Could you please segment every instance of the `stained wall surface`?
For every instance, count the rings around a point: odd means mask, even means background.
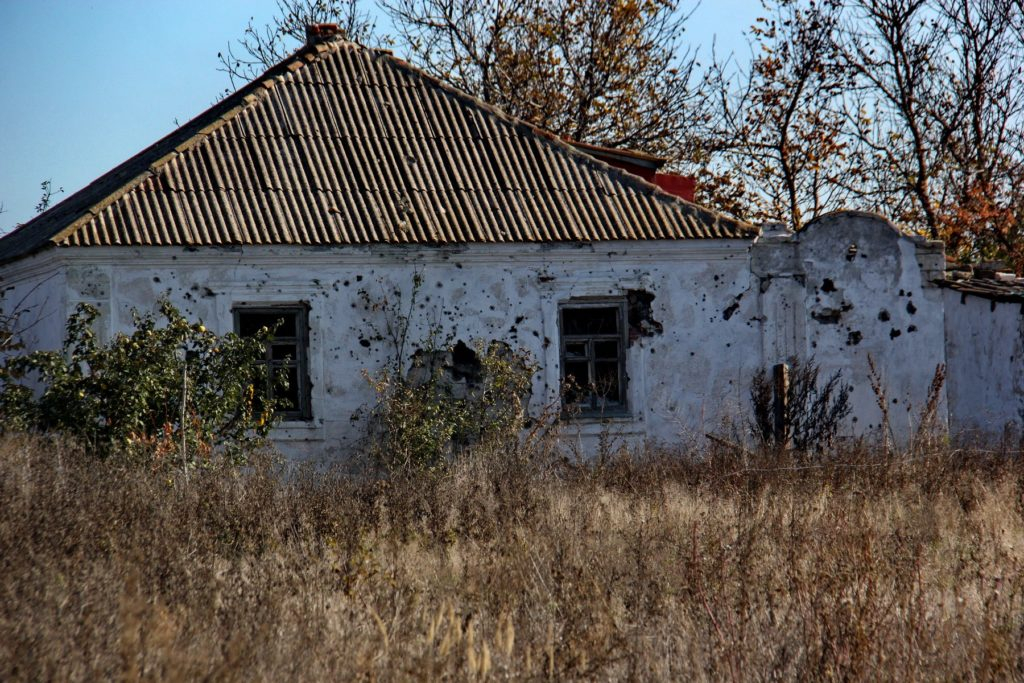
[[[754,315],[755,296],[745,295],[750,287],[747,241],[693,241],[556,246],[528,245],[455,248],[352,247],[341,249],[270,247],[189,251],[173,248],[108,249],[100,248],[55,250],[40,258],[56,259],[67,278],[65,302],[54,301],[55,317],[62,318],[77,301],[90,301],[109,313],[99,322],[101,338],[130,329],[133,309],[152,310],[159,296],[166,296],[190,317],[221,333],[232,331],[234,306],[308,303],[313,421],[284,423],[274,436],[284,451],[297,457],[339,457],[359,448],[374,393],[364,375],[376,373],[396,352],[387,332],[389,316],[404,315],[410,322],[406,355],[412,354],[435,325],[440,339],[474,344],[500,340],[529,352],[542,368],[535,377],[530,406],[535,413],[555,401],[560,383],[558,306],[572,301],[622,300],[642,293],[650,308],[631,334],[625,362],[628,379],[628,415],[601,420],[577,420],[566,434],[585,448],[604,432],[625,443],[646,439],[672,443],[715,428],[724,413],[742,411],[747,379],[759,363],[760,326]],[[36,343],[53,348],[59,345],[59,333]],[[414,273],[422,280],[412,309]]]
[[[49,254],[26,259],[0,269],[0,315],[26,350],[58,348],[62,340],[68,307],[66,268]]]
[[[765,322],[764,356],[768,365],[793,357],[816,360],[824,377],[836,372],[852,386],[852,411],[846,434],[880,436],[883,430],[904,444],[917,434],[936,369],[945,364],[943,295],[935,281],[945,275],[942,244],[904,235],[887,221],[877,215],[846,211],[817,219],[796,235],[780,234],[761,237],[753,248],[751,268],[760,281],[761,305]],[[940,427],[946,420],[945,391],[935,396]],[[878,402],[882,396],[887,407],[885,416]],[[877,381],[872,388],[872,363]]]
[[[105,313],[98,331],[103,338],[130,329],[133,309],[150,310],[165,295],[187,315],[222,333],[233,330],[233,308],[244,305],[308,304],[313,421],[284,423],[273,436],[283,451],[296,458],[338,459],[361,449],[374,393],[367,380],[397,354],[387,326],[397,316],[409,319],[407,358],[436,326],[438,341],[472,345],[498,340],[528,351],[539,364],[530,397],[533,414],[556,405],[560,382],[559,305],[607,300],[647,302],[631,326],[625,359],[628,410],[625,415],[572,421],[564,437],[589,452],[603,435],[616,443],[705,443],[706,433],[739,438],[750,420],[749,385],[755,371],[795,358],[816,360],[824,377],[838,371],[852,386],[853,412],[842,427],[843,436],[879,435],[886,420],[878,400],[883,395],[891,435],[904,444],[915,437],[936,369],[949,362],[949,381],[935,397],[938,422],[959,429],[1003,429],[1008,421],[1019,426],[1024,410],[1020,311],[994,311],[954,299],[934,283],[945,275],[942,244],[903,235],[878,215],[847,212],[819,219],[797,234],[766,232],[755,240],[697,240],[438,247],[381,245],[340,247],[138,248],[63,248],[16,262],[0,271],[5,305],[35,286],[36,314],[44,319],[29,341],[34,348],[58,348],[63,321],[79,300],[94,303]],[[977,387],[975,376],[1003,378]]]
[[[962,439],[1019,440],[1024,422],[1024,312],[1020,303],[1003,302],[947,289],[943,292],[945,301],[947,354],[949,368],[948,385],[951,430]]]

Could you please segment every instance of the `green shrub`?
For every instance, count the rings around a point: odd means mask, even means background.
[[[221,454],[236,462],[244,460],[247,450],[263,441],[272,425],[274,405],[267,405],[256,388],[264,386],[263,346],[270,333],[246,339],[231,333],[219,337],[199,323],[191,323],[172,305],[163,299],[158,304],[159,314],[133,312],[135,330],[129,334],[117,334],[107,345],[99,342],[92,327],[99,311],[87,304],[80,304],[68,320],[63,348],[61,352],[39,351],[10,358],[0,370],[0,430],[52,431],[80,440],[103,458],[117,450],[158,462],[174,456],[174,465],[185,461],[191,466],[210,463]]]
[[[367,321],[371,339],[389,345],[391,353],[383,368],[374,373],[363,372],[378,397],[370,412],[368,453],[377,464],[392,473],[401,471],[418,472],[440,469],[469,445],[496,445],[503,449],[517,442],[525,421],[525,409],[536,367],[528,353],[498,341],[476,343],[472,348],[450,336],[443,337],[442,325],[425,319],[423,335],[417,342],[410,338],[414,319],[427,317],[419,298],[423,283],[422,272],[415,271],[407,293],[379,281],[380,294],[375,296],[366,288],[359,290],[364,309],[378,319]]]
[[[474,352],[460,342],[437,347],[429,343],[426,350],[414,355],[408,372],[396,361],[368,379],[377,393],[377,403],[372,413],[371,432],[374,436],[371,452],[377,462],[389,471],[433,469],[441,467],[464,448],[475,445],[500,445],[503,449],[516,442],[525,420],[525,405],[536,369],[527,352],[513,350],[505,344],[494,342],[486,346],[478,342]],[[460,362],[460,355],[471,360],[469,370]]]

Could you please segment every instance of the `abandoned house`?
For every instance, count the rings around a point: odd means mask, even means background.
[[[201,115],[0,240],[0,289],[5,307],[19,303],[29,318],[25,340],[29,348],[59,348],[66,319],[80,301],[100,309],[101,337],[130,329],[133,309],[151,310],[161,295],[216,332],[243,332],[282,320],[269,354],[290,374],[289,406],[274,437],[281,450],[296,457],[336,457],[359,447],[361,421],[375,397],[362,372],[376,370],[395,352],[383,334],[381,300],[408,314],[412,341],[438,326],[471,364],[473,343],[500,341],[529,352],[539,365],[530,399],[533,409],[557,400],[562,380],[572,378],[585,389],[567,432],[584,441],[609,433],[627,439],[670,443],[716,431],[726,420],[749,420],[749,388],[753,373],[793,356],[816,359],[825,374],[840,370],[854,388],[845,433],[855,435],[879,429],[882,415],[869,380],[869,355],[884,383],[892,427],[899,439],[912,436],[937,366],[948,367],[939,416],[955,433],[1016,434],[1024,417],[1023,281],[1003,273],[947,272],[942,244],[904,235],[879,216],[848,211],[819,219],[797,234],[755,227],[692,204],[692,183],[658,171],[659,160],[644,155],[571,143],[515,119],[440,82],[389,54],[342,41],[321,25],[300,51]]]

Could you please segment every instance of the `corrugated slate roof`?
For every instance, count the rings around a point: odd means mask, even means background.
[[[390,54],[337,40],[308,46],[163,139],[0,240],[0,263],[49,246],[298,244],[302,245],[495,243],[752,237],[750,225],[666,194],[638,177],[613,168],[553,137],[431,77]]]

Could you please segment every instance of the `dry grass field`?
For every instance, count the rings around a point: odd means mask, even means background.
[[[696,463],[682,452],[613,459],[589,468],[478,452],[445,473],[376,480],[304,471],[285,477],[265,463],[244,474],[229,470],[170,474],[95,459],[73,448],[11,436],[0,443],[0,680],[585,679],[696,680],[1023,679],[1024,664],[1024,466],[1019,457],[955,451],[882,458],[866,450],[835,454],[824,467],[766,455],[740,463],[733,453],[712,453]]]

